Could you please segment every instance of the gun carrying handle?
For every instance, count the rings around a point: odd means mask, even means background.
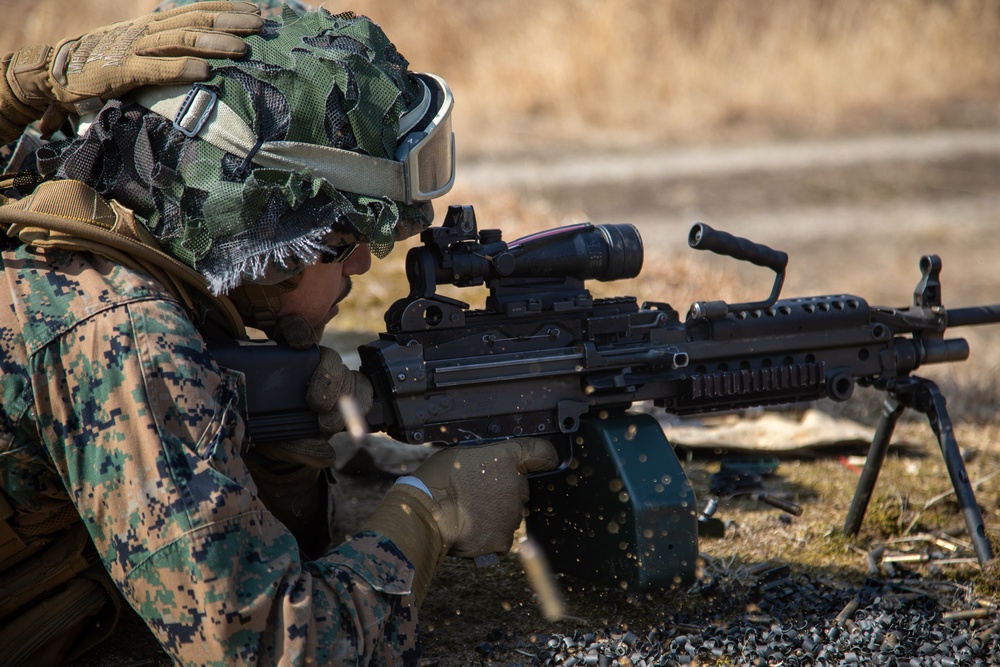
[[[704,223],[697,223],[690,230],[688,240],[690,247],[701,250],[707,250],[773,270],[776,274],[770,295],[763,301],[733,304],[726,304],[722,302],[698,302],[692,306],[692,312],[695,317],[711,317],[731,312],[743,310],[765,309],[771,307],[778,299],[784,279],[788,258],[787,253],[715,229]]]
[[[773,249],[767,246],[753,242],[747,239],[714,229],[705,223],[697,223],[690,229],[688,240],[690,247],[701,250],[707,250],[770,269],[778,273],[784,273],[788,259],[787,253]]]

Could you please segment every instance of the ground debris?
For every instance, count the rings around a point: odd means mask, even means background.
[[[979,563],[971,543],[940,531],[932,533],[925,533],[892,539],[876,546],[871,551],[864,553],[868,574],[876,577],[882,575],[891,578],[896,576],[898,565],[918,565],[926,567],[931,573],[936,573],[944,566],[967,566],[978,567]]]
[[[854,587],[833,586],[807,574],[796,574],[780,564],[757,568],[758,584],[749,586],[744,613],[725,619],[705,604],[704,612],[678,612],[647,628],[603,627],[519,638],[506,635],[502,641],[490,642],[491,651],[479,651],[484,663],[509,666],[594,665],[601,667],[646,667],[682,665],[715,665],[764,667],[865,665],[908,666],[982,666],[1000,664],[1000,629],[995,606],[976,599],[966,587],[950,582],[934,582],[920,579],[882,580],[870,579]]]

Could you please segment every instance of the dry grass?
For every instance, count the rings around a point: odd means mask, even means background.
[[[473,0],[368,0],[363,3],[329,0],[322,4],[333,11],[357,10],[380,22],[417,69],[437,72],[449,79],[458,100],[456,123],[462,150],[482,152],[538,150],[541,144],[606,145],[757,139],[793,135],[819,135],[952,124],[995,123],[1000,109],[1000,7],[992,0],[852,0],[824,1],[716,0],[569,0],[545,3],[527,0],[486,3]],[[0,42],[9,48],[75,34],[104,22],[135,16],[156,4],[151,0],[78,0],[69,11],[62,0],[0,0],[5,16],[17,18],[0,25]]]
[[[384,0],[366,3],[363,10],[382,23],[416,67],[441,72],[453,84],[460,104],[463,142],[486,141],[485,148],[504,150],[508,134],[538,140],[540,127],[546,138],[598,144],[651,141],[707,141],[787,134],[829,134],[891,126],[927,126],[975,102],[994,106],[1000,89],[1000,62],[995,47],[1000,31],[1000,10],[991,0],[904,0],[819,2],[723,1],[573,0],[551,3],[511,0],[501,3]],[[327,2],[334,10],[355,6],[345,2]]]

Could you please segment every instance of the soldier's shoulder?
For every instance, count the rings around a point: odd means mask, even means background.
[[[40,252],[24,245],[5,251],[3,259],[4,290],[10,290],[16,316],[23,324],[23,334],[29,350],[42,345],[68,331],[83,321],[123,304],[135,302],[176,302],[175,298],[159,283],[144,273],[91,253],[51,249]]]

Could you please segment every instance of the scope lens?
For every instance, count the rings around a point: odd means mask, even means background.
[[[608,253],[607,266],[602,276],[597,276],[597,280],[606,281],[633,278],[639,275],[643,262],[643,247],[641,237],[637,229],[632,224],[617,224],[615,225],[600,225],[596,228],[605,238]]]

